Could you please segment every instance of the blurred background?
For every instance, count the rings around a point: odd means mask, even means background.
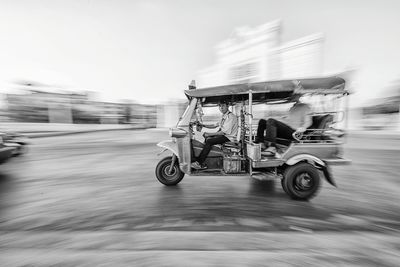
[[[372,1],[262,0],[189,0],[115,0],[35,0],[0,0],[0,129],[4,142],[25,140],[27,149],[0,165],[0,266],[195,266],[257,266],[269,262],[275,266],[399,266],[400,220],[399,214],[400,102],[400,2],[393,0]],[[352,165],[332,168],[339,188],[324,185],[316,198],[308,202],[294,202],[287,197],[278,183],[241,177],[187,177],[176,188],[167,188],[158,183],[154,174],[155,165],[163,156],[154,144],[169,138],[167,129],[175,126],[188,103],[183,91],[195,79],[197,88],[262,81],[326,76],[344,73],[350,91],[347,141],[343,155],[353,161]],[[260,105],[256,109],[257,119],[284,115],[287,110],[272,110]],[[215,122],[220,116],[218,109],[210,107],[205,120]]]
[[[399,129],[399,100],[400,74],[397,66],[400,59],[398,22],[396,1],[371,2],[353,1],[335,1],[324,3],[308,0],[299,5],[294,1],[261,1],[237,2],[221,1],[217,3],[198,1],[119,1],[112,3],[105,1],[1,1],[1,36],[0,120],[6,122],[117,124],[126,123],[139,124],[148,127],[169,127],[175,124],[185,102],[184,90],[191,80],[195,80],[198,88],[220,85],[292,78],[315,77],[346,72],[352,73],[348,85],[353,92],[350,102],[351,112],[351,127],[355,129]]]

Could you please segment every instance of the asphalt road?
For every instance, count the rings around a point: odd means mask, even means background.
[[[249,266],[262,265],[267,261],[273,265],[287,266],[322,265],[393,266],[399,265],[400,233],[400,183],[399,176],[400,140],[395,137],[357,135],[349,138],[344,155],[353,160],[353,165],[333,167],[333,173],[339,188],[333,187],[325,182],[317,196],[309,202],[291,200],[283,191],[279,181],[261,181],[245,177],[185,177],[177,187],[165,187],[156,180],[154,172],[156,164],[165,155],[157,156],[159,150],[154,143],[168,137],[158,131],[114,131],[35,139],[27,155],[13,159],[0,167],[0,266],[234,266]]]

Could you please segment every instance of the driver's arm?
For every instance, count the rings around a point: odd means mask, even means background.
[[[218,132],[211,132],[213,133],[208,132],[204,133],[204,135],[209,137],[212,136],[216,136],[225,135],[225,133],[221,130],[216,131]]]
[[[206,124],[200,123],[200,126],[211,129],[215,129],[215,128],[219,127],[219,123],[210,124]]]
[[[308,110],[308,113],[306,114],[305,115],[304,123],[303,123],[302,127],[306,129],[312,125],[312,121],[311,110]]]
[[[312,121],[311,110],[309,106],[305,106],[304,114],[304,118],[302,122],[302,125],[295,131],[299,132],[303,132],[309,127],[312,125]]]

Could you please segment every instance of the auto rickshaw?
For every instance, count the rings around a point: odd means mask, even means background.
[[[343,158],[343,146],[347,121],[347,100],[344,104],[332,105],[332,103],[346,99],[350,92],[345,89],[345,80],[337,76],[320,78],[284,80],[230,85],[199,89],[192,85],[185,92],[189,104],[175,127],[170,129],[171,140],[158,143],[159,147],[172,152],[172,156],[165,157],[158,162],[155,172],[157,178],[163,185],[172,186],[178,184],[183,178],[185,174],[193,176],[220,176],[224,175],[237,176],[263,177],[267,179],[280,179],[283,190],[293,199],[306,200],[315,196],[320,188],[322,175],[331,185],[337,186],[330,170],[330,165],[347,164],[351,162]],[[293,140],[283,139],[277,139],[279,152],[275,155],[264,155],[259,144],[254,143],[255,131],[253,108],[257,105],[273,105],[291,103],[296,95],[312,98],[316,97],[330,106],[331,110],[324,110],[310,114],[314,123],[304,132],[293,132]],[[196,170],[191,168],[191,163],[200,153],[204,144],[194,138],[197,126],[202,119],[202,107],[216,106],[220,100],[228,101],[234,114],[238,117],[239,131],[236,141],[213,146],[205,162],[208,168],[204,170]]]

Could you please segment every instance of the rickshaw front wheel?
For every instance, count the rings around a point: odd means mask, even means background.
[[[171,169],[172,157],[170,156],[165,158],[164,158],[157,164],[155,172],[158,181],[165,185],[170,186],[172,186],[178,184],[183,178],[185,174],[180,170],[178,160],[177,158],[174,164]]]
[[[302,162],[295,165],[289,167],[285,170],[282,182],[282,186],[285,191],[292,199],[303,200],[307,200],[313,198],[317,193],[320,187],[321,182],[319,173],[317,169],[312,165],[308,163]]]

